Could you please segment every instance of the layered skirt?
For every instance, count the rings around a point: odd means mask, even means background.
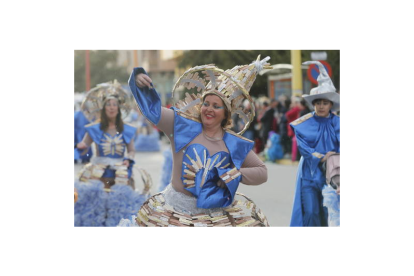
[[[133,190],[130,186],[118,184],[113,185],[110,189],[104,189],[104,183],[98,180],[91,180],[87,182],[75,182],[75,188],[77,192],[77,199],[74,206],[74,226],[117,226],[121,219],[130,217],[134,215],[148,197],[145,195]]]
[[[197,199],[174,190],[170,183],[164,191],[154,195],[144,202],[137,214],[129,219],[123,219],[118,226],[164,227],[244,227],[265,227],[269,225],[266,217],[260,209],[256,206],[254,202],[243,194],[237,193],[234,201],[230,206],[223,208],[202,209],[196,207]]]
[[[150,175],[143,169],[134,167],[135,179],[131,178],[132,174],[132,165],[128,167],[122,165],[122,159],[104,158],[95,157],[92,162],[84,166],[80,171],[78,180],[75,181],[75,191],[74,222],[75,226],[117,226],[122,219],[128,218],[137,213],[141,206],[150,196],[150,189],[152,185],[152,180]],[[143,191],[138,191],[134,186],[143,186]]]

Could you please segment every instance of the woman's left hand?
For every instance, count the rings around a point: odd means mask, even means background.
[[[135,79],[136,81],[136,83],[139,88],[150,87],[151,87],[152,80],[145,74],[141,73],[137,75]]]
[[[128,168],[130,164],[129,160],[124,160],[123,163],[124,166],[125,164]]]

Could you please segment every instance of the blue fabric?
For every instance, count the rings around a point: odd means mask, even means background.
[[[177,112],[177,108],[173,107],[170,108],[174,110],[174,126],[173,133],[174,139],[175,151],[178,152],[188,144],[196,137],[202,132],[202,127],[201,123],[191,120],[181,116]]]
[[[268,155],[268,159],[273,162],[276,160],[282,159],[283,157],[283,149],[280,140],[280,135],[273,133],[270,138],[271,144],[270,148],[269,148],[267,153]]]
[[[114,158],[121,158],[124,156],[126,145],[130,143],[134,136],[137,128],[131,126],[127,124],[124,124],[124,131],[113,136],[108,133],[104,133],[100,128],[100,123],[94,123],[86,126],[86,130],[92,139],[98,146],[99,156],[109,157]],[[117,153],[115,150],[116,143],[113,141],[121,137],[123,141],[121,144],[123,148],[122,151]],[[109,143],[111,151],[109,154],[105,154],[104,147],[104,143]]]
[[[100,123],[94,123],[86,126],[86,130],[93,140],[98,146],[99,156],[105,157],[116,158],[123,158],[125,154],[126,146],[133,138],[136,132],[136,128],[127,124],[124,124],[124,131],[113,136],[108,133],[104,133],[100,128]],[[115,178],[115,170],[110,169],[106,168],[102,177]],[[132,159],[128,168],[128,178],[132,177],[132,168],[135,163]],[[105,144],[111,148],[109,154],[105,154]],[[121,146],[122,151],[118,152],[116,151],[117,146]],[[116,144],[114,140],[120,140],[120,144]]]
[[[174,126],[174,141],[176,152],[178,152],[182,149],[188,144],[196,137],[202,132],[202,124],[198,122],[186,118],[181,116],[177,113],[177,109],[175,107],[171,108],[175,111]],[[252,141],[245,140],[229,132],[224,133],[223,140],[229,152],[234,165],[239,169],[240,169],[247,155],[254,145]]]
[[[248,139],[253,141],[254,139],[254,134],[252,130],[247,129],[242,135],[244,137]]]
[[[171,148],[168,148],[164,150],[163,154],[164,158],[164,162],[162,168],[162,172],[160,184],[159,189],[158,189],[160,192],[164,190],[171,181],[172,177],[172,170],[173,166],[172,153]]]
[[[290,226],[327,226],[326,218],[327,213],[322,204],[322,189],[325,184],[326,180],[321,167],[320,159],[311,153],[318,153],[324,155],[329,151],[340,152],[340,124],[339,117],[331,113],[328,118],[318,117],[312,111],[312,116],[308,119],[296,125],[292,123],[291,126],[295,133],[297,140],[299,150],[302,156],[299,163],[297,177],[295,195]]]
[[[159,135],[158,131],[153,131],[152,133],[147,135],[141,134],[137,134],[135,141],[135,150],[138,151],[143,152],[147,152],[160,151],[160,146]]]
[[[105,168],[103,175],[101,177],[111,178],[115,178],[116,176],[116,170],[111,169],[107,168]],[[129,161],[129,165],[127,169],[128,174],[128,178],[131,178],[132,176],[132,170],[135,163],[135,161],[130,159],[128,159]]]
[[[75,187],[78,192],[78,200],[75,204],[75,218],[74,222],[75,226],[117,226],[121,220],[129,218],[137,213],[141,206],[148,197],[140,194],[132,189],[130,186],[114,184],[111,188],[111,192],[105,192],[103,182],[96,180],[91,180],[89,183],[75,182]]]
[[[197,158],[195,153],[196,151],[202,164],[206,163],[207,167],[207,160],[211,158],[210,168],[213,169],[203,168],[196,173],[195,180],[195,186],[191,188],[184,188],[191,192],[197,199],[197,208],[210,208],[225,207],[231,204],[233,200],[241,179],[241,176],[240,176],[226,184],[227,188],[222,188],[216,185],[220,178],[220,176],[232,169],[232,166],[228,166],[224,169],[217,168],[214,166],[224,159],[224,160],[220,165],[221,168],[231,162],[230,155],[226,152],[220,151],[211,156],[207,148],[200,144],[192,144],[185,150],[185,154],[182,161],[190,165],[192,164],[191,159],[196,162]],[[183,164],[182,171],[182,176],[181,178],[184,184],[185,177],[183,177],[185,173],[184,170],[190,170],[187,166]],[[204,183],[201,188],[204,173],[205,175]],[[204,159],[204,150],[206,153],[206,162]]]
[[[136,216],[134,215],[129,218],[121,219],[121,220],[117,226],[118,227],[139,227],[136,221]]]
[[[137,128],[125,123],[124,124],[123,138],[126,144],[129,144],[134,137],[137,130]]]
[[[77,111],[74,115],[74,143],[75,145],[80,142],[81,142],[86,132],[85,128],[85,124],[86,125],[90,123],[89,121],[81,111]],[[75,160],[81,159],[84,161],[89,161],[92,156],[92,149],[90,148],[85,152],[87,153],[81,154],[85,151],[78,149],[74,149]]]
[[[334,189],[329,185],[325,185],[322,191],[323,199],[323,206],[327,207],[328,215],[328,226],[340,226],[340,195],[338,195]]]
[[[78,193],[78,199],[74,207],[74,222],[75,226],[104,226],[105,224],[106,206],[105,208],[107,195],[103,190],[104,184],[100,181],[96,180],[92,180],[87,184],[79,182],[75,182],[75,187]]]
[[[145,200],[145,197],[134,191],[130,186],[114,184],[111,188],[111,192],[108,193],[106,204],[107,211],[106,214],[105,226],[117,226],[122,219],[128,218],[137,213],[142,204]]]
[[[250,151],[253,148],[254,144],[252,141],[248,141],[238,137],[230,132],[226,132],[223,137],[223,140],[226,145],[227,149],[228,149],[233,163],[237,168],[239,170],[241,167],[247,155]]]
[[[242,176],[240,176],[228,184],[226,189],[219,188],[216,184],[218,179],[219,169],[213,169],[209,172],[207,180],[202,189],[194,188],[188,190],[198,197],[197,204],[198,208],[205,208],[224,207],[230,204]],[[139,107],[144,116],[150,121],[156,125],[159,121],[161,116],[161,101],[155,89],[149,89],[146,87],[142,89],[138,88],[135,83],[135,76],[140,73],[146,73],[143,68],[134,68],[129,80],[130,88]],[[174,126],[173,131],[175,151],[178,152],[188,145],[190,142],[202,132],[202,124],[196,121],[191,120],[179,115],[176,108],[172,107],[174,111]],[[245,140],[227,131],[222,138],[230,154],[230,158],[226,158],[238,169],[240,169],[247,155],[254,145],[252,141]],[[193,150],[187,150],[188,154],[193,154]],[[202,148],[196,147],[194,148],[198,151]],[[188,158],[184,155],[184,162]],[[217,154],[224,154],[224,151]]]
[[[136,87],[135,76],[141,73],[147,74],[145,70],[141,67],[138,67],[133,69],[133,70],[128,81],[131,91],[141,111],[149,121],[155,125],[157,125],[160,119],[161,115],[161,101],[159,96],[155,89],[156,88],[150,89],[147,87],[142,88],[142,89],[137,86]],[[150,84],[154,87],[152,83]]]

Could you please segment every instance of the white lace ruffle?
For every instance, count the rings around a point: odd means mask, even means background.
[[[197,208],[197,198],[175,191],[170,183],[162,193],[164,197],[167,204],[171,206],[176,210],[183,213],[191,215],[199,214],[203,213],[207,214],[223,210],[225,208],[213,208],[209,209]]]

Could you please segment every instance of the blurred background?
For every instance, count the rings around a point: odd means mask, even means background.
[[[258,186],[240,185],[238,191],[250,197],[266,215],[271,226],[289,226],[294,195],[297,167],[301,155],[297,148],[289,123],[312,111],[312,107],[306,105],[301,96],[317,86],[318,66],[301,64],[309,60],[318,60],[324,65],[339,94],[340,92],[340,50],[334,50],[74,50],[74,68],[75,86],[74,96],[75,116],[79,115],[81,103],[86,93],[98,84],[116,80],[132,95],[127,84],[131,72],[134,67],[143,67],[151,78],[164,106],[169,107],[181,98],[180,90],[176,91],[174,100],[171,96],[171,92],[176,81],[187,69],[198,65],[213,64],[224,70],[230,69],[237,65],[245,65],[255,61],[260,54],[262,59],[268,56],[273,69],[265,69],[258,74],[250,92],[255,104],[256,116],[243,136],[255,142],[254,151],[266,164],[268,171],[268,182]],[[124,121],[137,126],[136,143],[135,167],[145,169],[152,177],[151,195],[161,191],[168,183],[169,175],[163,175],[163,166],[167,165],[166,160],[170,158],[169,152],[171,148],[168,139],[135,110]],[[80,160],[75,158],[75,180],[80,170],[90,160]],[[240,132],[236,118],[233,118],[233,131]],[[147,139],[146,147],[140,146],[140,139]],[[148,141],[152,141],[152,147],[148,149]],[[81,139],[82,134],[77,138],[75,130],[75,140]],[[137,189],[144,189],[138,185]],[[245,106],[247,112],[249,107]]]
[[[186,70],[194,66],[212,63],[224,70],[233,68],[234,66],[248,64],[256,59],[259,54],[262,58],[269,56],[271,65],[275,65],[273,70],[263,70],[264,77],[258,77],[251,88],[250,95],[254,97],[266,96],[270,98],[277,98],[281,95],[291,96],[303,93],[309,93],[310,89],[316,85],[312,72],[308,72],[308,67],[300,64],[309,60],[321,60],[327,68],[333,82],[338,91],[340,90],[340,50],[335,50],[74,50],[75,68],[75,93],[84,93],[100,83],[116,79],[121,83],[126,84],[133,67],[144,67],[153,80],[157,91],[161,96],[164,106],[170,97],[173,86],[181,74]],[[294,78],[301,78],[300,85]],[[292,79],[295,83],[296,87],[292,87]],[[300,69],[294,67],[300,65]]]

